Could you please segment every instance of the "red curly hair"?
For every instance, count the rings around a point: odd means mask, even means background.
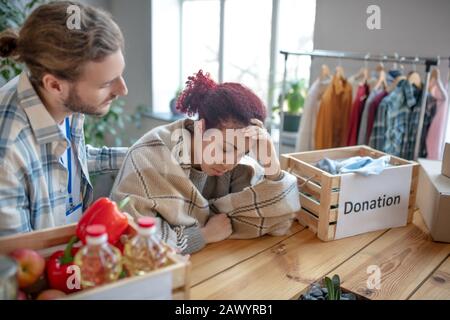
[[[266,109],[260,98],[248,88],[238,83],[229,83],[218,84],[210,78],[209,73],[203,74],[203,70],[199,70],[197,74],[189,77],[186,83],[186,87],[177,100],[177,109],[190,116],[197,114],[199,119],[204,119],[206,128],[221,128],[222,124],[227,121],[234,121],[246,126],[250,125],[250,119],[255,118],[264,122],[266,115]]]

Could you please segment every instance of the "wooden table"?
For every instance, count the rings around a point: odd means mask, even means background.
[[[415,212],[413,223],[405,227],[374,232],[330,242],[322,242],[312,232],[295,222],[288,234],[281,237],[265,236],[261,238],[249,240],[228,240],[210,245],[192,256],[191,299],[296,299],[313,282],[326,276],[337,274],[341,277],[342,287],[371,299],[450,299],[450,244],[432,242],[419,212]],[[381,285],[379,289],[368,289],[367,282],[370,275],[367,268],[374,265],[380,269]]]

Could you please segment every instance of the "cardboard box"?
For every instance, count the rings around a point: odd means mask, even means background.
[[[446,176],[450,178],[450,143],[447,143],[446,142],[443,156],[442,167],[441,173]]]
[[[419,160],[421,167],[419,175],[419,182],[417,194],[417,204],[434,241],[446,242],[450,243],[450,179],[441,174],[441,162],[432,160],[420,159]]]

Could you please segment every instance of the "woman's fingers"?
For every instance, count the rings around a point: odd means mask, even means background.
[[[250,120],[250,124],[251,123],[261,128],[265,128],[264,127],[263,121],[262,123],[259,119],[254,118]]]

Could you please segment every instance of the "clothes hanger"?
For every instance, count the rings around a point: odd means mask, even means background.
[[[338,61],[338,65],[336,67],[336,74],[335,74],[336,76],[341,78],[345,78],[345,75],[343,67],[341,65],[341,59],[339,56]]]
[[[438,67],[434,67],[431,71],[430,75],[430,79],[428,89],[428,91],[431,91],[433,87],[437,82],[440,78],[440,71]]]
[[[379,76],[377,81],[374,87],[374,89],[380,89],[381,87],[386,90],[388,86],[387,83],[386,77],[386,73],[383,65],[377,67],[378,74]]]
[[[399,76],[397,76],[391,84],[391,85],[387,87],[386,91],[389,93],[393,91],[398,85],[400,81],[408,79],[407,78],[407,77],[402,75],[403,73],[402,71]],[[394,61],[393,66],[393,70],[399,70],[397,59],[401,61],[403,61],[406,59],[403,57],[399,58],[398,54],[396,52],[395,54],[396,60]],[[400,64],[400,68],[403,72],[404,67],[403,64]]]
[[[365,57],[363,72],[363,83],[367,83],[369,79],[369,73],[368,60],[370,57],[370,53],[367,53]]]
[[[342,66],[337,66],[336,69],[336,76],[340,77],[341,78],[345,78],[345,75],[344,70]]]
[[[358,73],[354,74],[355,75],[350,76],[348,80],[351,82],[357,81],[361,81],[358,83],[361,84],[367,83],[367,82],[369,79],[368,59],[370,56],[370,54],[368,52],[364,58],[365,59],[364,63],[364,66],[359,69]]]
[[[420,75],[416,70],[416,65],[414,62],[413,66],[413,70],[408,74],[407,80],[410,81],[408,82],[414,85],[418,88],[421,89],[422,87],[422,83]],[[418,56],[417,58],[416,56],[415,61],[419,61]]]
[[[319,77],[321,81],[322,81],[326,80],[330,78],[330,70],[328,66],[324,64],[322,64],[321,68],[321,72]]]
[[[436,67],[435,67],[431,70],[430,79],[430,80],[437,81],[440,77],[440,70]]]

